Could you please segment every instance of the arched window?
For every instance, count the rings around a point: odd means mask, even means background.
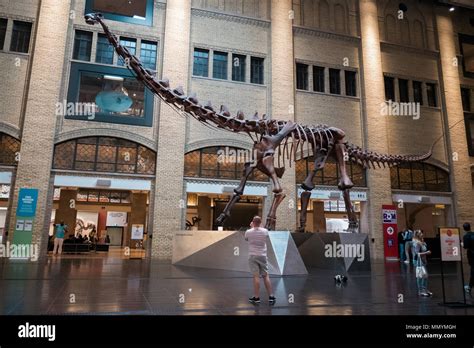
[[[337,186],[339,179],[339,167],[335,160],[329,157],[323,169],[318,171],[313,181],[315,185]],[[346,166],[348,174],[356,187],[366,187],[366,173],[364,168],[358,164],[350,162],[347,162]],[[296,161],[296,178],[297,184],[303,183],[307,176],[314,168],[314,160],[313,155]]]
[[[390,15],[387,15],[385,20],[386,30],[385,37],[386,41],[391,42],[398,42],[397,27],[396,21],[394,16]]]
[[[329,24],[330,15],[329,10],[329,6],[326,0],[321,0],[319,4],[319,25],[320,29],[327,30],[329,30],[330,25]]]
[[[413,23],[413,31],[414,41],[414,45],[418,47],[423,48],[425,47],[424,38],[424,34],[423,25],[421,21],[417,20],[416,19]]]
[[[391,188],[394,189],[428,191],[449,192],[450,190],[449,175],[446,171],[432,165],[425,163],[403,163],[403,164],[390,168],[391,178]]]
[[[121,173],[155,175],[156,156],[155,152],[139,144],[123,139],[108,137],[87,137],[67,141],[56,145],[54,152],[53,169]]]
[[[0,133],[0,165],[12,166],[16,166],[18,161],[17,160],[17,156],[20,150],[20,141],[4,133]]]
[[[210,178],[219,179],[240,180],[242,175],[243,168],[246,161],[252,160],[252,152],[248,150],[233,147],[218,146],[214,147],[208,147],[189,152],[185,156],[184,176],[189,177]],[[254,172],[250,175],[249,180],[254,181],[268,181],[267,177],[258,170],[254,170]]]
[[[345,10],[342,4],[336,4],[334,8],[335,24],[335,30],[338,32],[346,32],[346,30],[345,23],[346,25]]]

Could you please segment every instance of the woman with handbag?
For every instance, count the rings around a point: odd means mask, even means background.
[[[427,289],[428,277],[428,273],[426,268],[427,260],[427,255],[431,255],[431,251],[428,250],[427,245],[424,241],[423,234],[422,230],[416,230],[413,239],[414,255],[417,255],[416,272],[416,276],[418,291],[419,296],[428,297],[434,295]]]

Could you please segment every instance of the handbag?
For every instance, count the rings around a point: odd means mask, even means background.
[[[424,266],[422,262],[421,257],[418,252],[417,257],[416,274],[416,278],[418,278],[423,279],[428,277],[428,273],[425,266]]]

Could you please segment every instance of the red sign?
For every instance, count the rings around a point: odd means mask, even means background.
[[[384,240],[384,249],[385,259],[398,259],[398,245],[397,232],[398,234],[397,225],[397,207],[394,205],[382,205],[383,232]]]

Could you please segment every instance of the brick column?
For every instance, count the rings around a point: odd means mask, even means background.
[[[32,243],[39,243],[41,256],[46,253],[49,225],[49,217],[52,194],[48,195],[50,187],[52,162],[56,121],[55,112],[62,81],[63,67],[69,18],[70,0],[43,0],[37,20],[36,42],[32,58],[31,81],[27,97],[28,101],[25,112],[21,146],[21,159],[19,163],[13,195],[12,210],[10,215],[9,240],[13,238],[18,200],[19,189],[23,187],[28,188],[35,188],[39,190],[35,221],[32,233]]]
[[[183,184],[185,136],[186,123],[184,118],[178,114],[162,101],[160,108],[155,199],[153,221],[152,257],[170,261],[172,254],[172,240],[174,232],[184,228],[183,223],[186,205]],[[163,76],[169,78],[172,86],[183,85],[185,91],[187,90],[188,80],[190,40],[191,2],[187,0],[167,0],[164,42]]]
[[[271,114],[273,118],[284,120],[294,120],[295,101],[294,88],[294,66],[292,21],[290,18],[290,12],[292,9],[292,0],[272,0],[271,3],[271,99]],[[295,166],[293,163],[291,169],[288,164],[281,182],[282,186],[287,197],[281,204],[277,214],[277,229],[294,231],[296,229],[297,209],[297,196],[295,180]]]
[[[360,0],[359,5],[361,40],[361,50],[363,82],[363,93],[362,98],[365,117],[364,123],[366,147],[372,151],[388,154],[387,133],[386,127],[387,121],[381,112],[381,106],[384,101],[384,82],[382,65],[376,0]],[[392,204],[390,173],[388,169],[367,170],[367,178],[369,190],[368,201],[366,205],[368,220],[368,231],[360,230],[364,233],[369,233],[371,238],[375,238],[375,243],[371,243],[371,257],[378,259],[383,259],[383,235],[381,211],[383,204]]]
[[[453,192],[453,199],[456,216],[456,222],[458,226],[467,221],[474,223],[474,215],[473,202],[474,192],[471,179],[470,164],[462,104],[460,90],[459,67],[453,64],[453,60],[457,57],[456,53],[455,36],[452,20],[452,14],[448,12],[448,8],[437,8],[436,21],[440,53],[441,73],[442,82],[441,85],[444,89],[445,119],[445,130],[448,143],[448,159],[450,162],[450,169],[451,189]],[[443,94],[442,88],[440,93]]]

